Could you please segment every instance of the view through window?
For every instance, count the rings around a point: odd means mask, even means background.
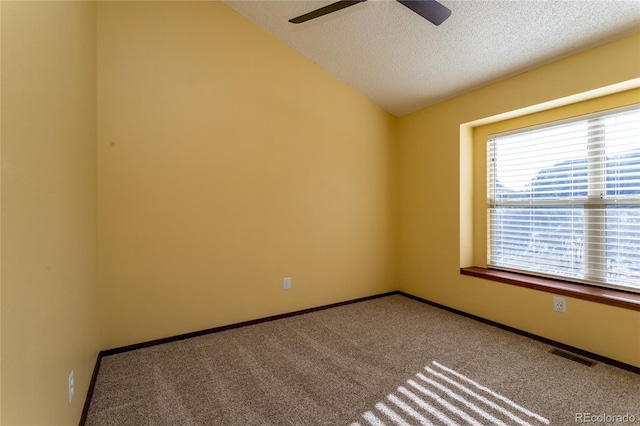
[[[488,267],[564,279],[640,292],[640,105],[617,109],[488,137]]]

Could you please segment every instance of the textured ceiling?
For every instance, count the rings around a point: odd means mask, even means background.
[[[453,12],[449,19],[437,27],[394,0],[371,0],[302,24],[291,24],[287,20],[333,2],[310,0],[286,1],[257,0],[249,1],[226,0],[226,4],[395,115],[400,116],[456,95],[640,30],[640,0],[572,0],[568,1],[520,0],[505,1],[489,0],[440,0]]]

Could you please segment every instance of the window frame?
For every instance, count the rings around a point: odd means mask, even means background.
[[[492,265],[487,268],[501,271],[518,273],[557,280],[562,280],[600,287],[606,287],[640,294],[640,288],[635,288],[620,284],[606,282],[607,269],[605,263],[606,258],[596,254],[606,251],[606,221],[599,220],[600,212],[610,206],[619,206],[619,199],[605,196],[606,188],[606,173],[592,173],[606,163],[604,128],[601,119],[616,114],[640,110],[640,102],[575,116],[497,133],[491,133],[486,136],[485,147],[487,151],[485,166],[487,171],[486,198],[487,211],[500,207],[536,207],[553,209],[557,207],[574,208],[581,208],[584,216],[584,279],[542,272],[532,269],[521,269],[500,265]],[[561,126],[584,121],[587,126],[587,151],[596,154],[586,156],[587,178],[587,198],[570,197],[557,199],[500,200],[494,195],[496,190],[491,187],[494,183],[489,176],[492,158],[496,157],[494,140],[524,133]],[[495,217],[487,213],[487,263],[494,257],[495,247],[490,236],[495,235]],[[640,206],[640,196],[622,199],[624,205]]]
[[[487,265],[486,152],[486,136],[492,133],[498,133],[637,103],[640,99],[640,87],[636,85],[620,85],[619,91],[603,90],[593,96],[577,95],[564,99],[524,108],[518,111],[507,112],[466,123],[460,124],[460,159],[461,163],[460,176],[460,274],[503,284],[533,289],[547,293],[556,294],[636,311],[640,311],[640,294],[603,287],[596,287],[562,280],[536,277],[519,273],[488,270]]]

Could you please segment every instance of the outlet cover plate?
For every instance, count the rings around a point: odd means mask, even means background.
[[[71,403],[74,395],[74,371],[72,370],[68,378],[68,395],[69,403]]]
[[[566,313],[566,299],[561,297],[554,296],[553,301],[553,303],[554,311],[562,313]]]

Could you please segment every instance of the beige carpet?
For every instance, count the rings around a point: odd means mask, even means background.
[[[455,425],[576,425],[576,414],[591,424],[613,424],[625,415],[635,416],[636,424],[640,424],[640,376],[602,363],[589,367],[549,353],[551,346],[429,306],[398,294],[373,300],[110,356],[103,357],[86,425]]]

